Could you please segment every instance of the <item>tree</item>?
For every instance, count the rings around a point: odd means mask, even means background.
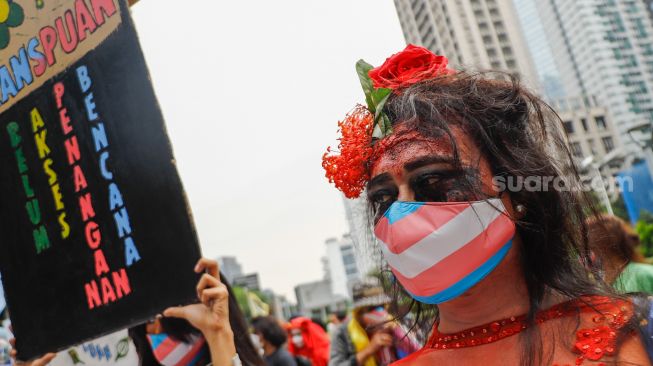
[[[639,236],[644,256],[648,257],[653,256],[653,214],[645,210],[642,210],[636,225],[635,229]]]

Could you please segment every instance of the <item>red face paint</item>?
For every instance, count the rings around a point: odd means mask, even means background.
[[[386,174],[390,176],[398,192],[397,200],[414,201],[418,195],[409,184],[410,179],[411,170],[416,172],[415,163],[421,160],[434,160],[434,163],[425,163],[424,167],[447,170],[460,170],[461,180],[465,174],[469,182],[473,182],[475,189],[462,187],[458,184],[448,187],[442,187],[444,193],[451,191],[445,195],[454,200],[481,199],[485,196],[495,196],[492,187],[492,170],[487,159],[481,156],[479,149],[469,136],[456,126],[451,129],[451,136],[453,140],[443,131],[440,137],[428,137],[411,127],[404,124],[397,127],[394,133],[376,144],[371,166],[371,179],[382,174]]]
[[[376,144],[371,166],[371,177],[384,173],[388,173],[397,178],[402,177],[405,164],[420,157],[438,155],[445,157],[453,157],[454,153],[453,146],[448,136],[444,132],[440,138],[430,138],[425,136],[417,131],[402,124],[396,128],[393,134],[382,140]],[[458,129],[451,131],[455,139],[458,134]]]

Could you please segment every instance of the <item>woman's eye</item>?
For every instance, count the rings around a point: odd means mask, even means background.
[[[447,200],[447,192],[449,191],[451,180],[449,177],[445,177],[440,174],[426,174],[417,178],[412,185],[416,201],[435,202],[442,202]]]
[[[397,198],[397,194],[398,193],[384,190],[382,191],[375,192],[369,196],[369,199],[373,205],[375,216],[375,221],[377,221],[380,217],[390,206]]]
[[[390,194],[377,194],[379,195],[375,195],[373,199],[375,203],[382,204],[388,203],[389,202],[393,200],[393,196]]]
[[[434,185],[440,182],[441,178],[439,177],[433,176],[429,176],[431,177],[427,177],[422,180],[422,184],[430,185]]]
[[[427,188],[431,188],[437,185],[442,181],[443,177],[440,175],[433,174],[429,174],[418,178],[417,183],[419,186]]]

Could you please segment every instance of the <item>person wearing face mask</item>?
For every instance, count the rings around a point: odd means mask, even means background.
[[[418,345],[404,331],[401,326],[394,321],[385,308],[390,299],[384,292],[377,280],[369,279],[353,286],[353,309],[351,318],[340,326],[335,332],[332,341],[329,366],[386,366],[397,360],[404,358],[418,349]]]
[[[252,320],[252,326],[258,339],[262,347],[265,361],[267,366],[297,366],[296,362],[290,353],[286,350],[285,346],[287,339],[287,333],[278,322],[275,318],[271,316],[265,317],[257,317]]]
[[[360,60],[356,67],[368,106],[357,106],[338,124],[342,135],[338,148],[324,153],[323,163],[328,179],[350,199],[365,193],[374,224],[374,235],[383,254],[386,268],[391,272],[395,307],[408,304],[412,308],[417,327],[431,327],[430,338],[419,351],[397,362],[401,365],[460,365],[587,365],[601,363],[651,365],[647,348],[651,340],[649,299],[618,295],[591,265],[585,217],[597,211],[579,186],[579,180],[559,119],[551,107],[521,85],[517,77],[509,74],[457,71],[450,68],[445,57],[411,44],[376,68]]]
[[[285,326],[289,336],[288,351],[295,356],[298,361],[303,364],[303,359],[307,359],[314,366],[326,366],[329,359],[329,353],[330,341],[328,336],[324,329],[310,319],[305,317],[295,317]]]
[[[202,258],[194,268],[197,273],[205,272],[200,279],[197,288],[199,303],[185,306],[168,308],[164,312],[162,317],[158,317],[149,322],[129,329],[129,335],[133,342],[139,357],[139,366],[202,366],[206,365],[217,366],[265,366],[263,361],[252,344],[244,317],[233,295],[231,288],[220,273],[216,261]],[[17,362],[16,365],[25,366],[46,366],[57,354],[48,354],[30,362]],[[14,349],[12,356],[16,356]]]

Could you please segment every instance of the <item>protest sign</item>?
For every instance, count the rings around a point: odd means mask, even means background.
[[[190,302],[195,298],[196,275],[192,269],[201,254],[169,142],[126,2],[121,0],[0,0],[0,267],[19,358],[28,359],[50,351],[56,351],[146,320],[169,306]]]
[[[95,339],[60,352],[57,355],[49,364],[49,366],[73,366],[77,365],[94,366],[133,366],[139,364],[138,356],[133,343],[129,338],[126,329],[97,339]]]

